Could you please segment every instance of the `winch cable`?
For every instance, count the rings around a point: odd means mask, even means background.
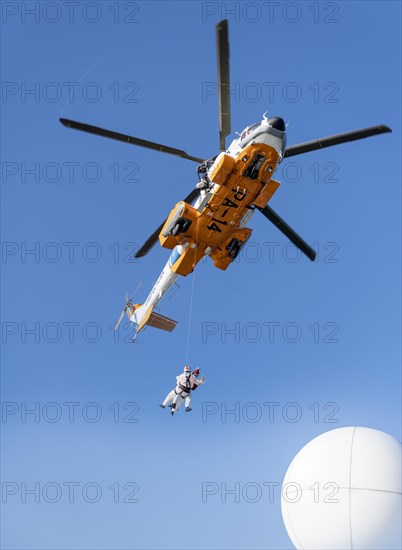
[[[191,327],[192,319],[193,301],[195,281],[195,264],[192,275],[192,283],[190,296],[189,315],[188,325],[187,332],[186,358],[186,366],[189,361],[189,349],[190,343]],[[198,243],[198,224],[197,222],[196,238],[195,242],[194,255],[194,265],[196,260]],[[195,221],[198,222],[198,220]]]

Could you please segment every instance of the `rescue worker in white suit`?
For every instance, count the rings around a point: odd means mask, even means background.
[[[186,365],[184,368],[183,373],[176,376],[176,387],[169,392],[166,397],[162,404],[160,404],[161,409],[167,406],[172,406],[174,400],[177,395],[176,391],[180,392],[180,382],[186,384],[186,380],[190,378],[191,372],[190,367]]]
[[[179,409],[184,400],[187,399],[190,394],[192,386],[192,380],[191,371],[190,367],[186,365],[183,374],[177,377],[177,385],[175,389],[175,395],[173,401],[171,405],[171,415],[173,416],[175,412]]]
[[[180,407],[185,400],[186,412],[190,412],[191,392],[192,389],[196,389],[198,385],[203,384],[205,380],[204,376],[199,380],[197,379],[200,371],[196,368],[192,375],[190,367],[186,365],[182,374],[178,375],[176,379],[177,386],[169,392],[162,404],[160,404],[160,408],[164,408],[170,404],[172,416]]]
[[[179,379],[181,378],[182,374],[180,374],[176,376],[176,387],[171,390],[167,395],[164,401],[159,405],[162,409],[169,405],[170,407],[173,402],[174,398],[176,397],[176,393],[175,390],[179,383]],[[190,373],[190,368],[186,365],[184,368],[183,374]]]

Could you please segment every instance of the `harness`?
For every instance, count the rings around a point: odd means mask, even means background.
[[[190,378],[186,380],[186,386],[182,385],[184,384],[179,384],[178,387],[179,387],[181,391],[179,392],[178,393],[175,387],[175,391],[176,395],[181,395],[181,397],[186,397],[190,394],[191,390],[190,383]]]

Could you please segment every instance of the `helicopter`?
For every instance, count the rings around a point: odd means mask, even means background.
[[[126,295],[126,303],[115,325],[116,331],[125,313],[136,328],[133,340],[146,325],[171,332],[176,326],[177,322],[156,312],[155,308],[180,276],[188,276],[202,258],[209,256],[217,268],[224,270],[232,263],[253,232],[246,225],[256,210],[260,212],[284,234],[295,246],[311,260],[315,261],[316,253],[268,204],[280,184],[272,178],[278,166],[285,158],[336,145],[392,131],[387,125],[380,125],[352,131],[294,145],[287,146],[286,124],[281,116],[269,117],[264,114],[262,120],[245,128],[235,140],[226,149],[226,138],[231,132],[230,83],[228,21],[223,19],[216,26],[219,131],[220,153],[208,160],[190,155],[183,150],[64,118],[59,118],[62,124],[70,128],[177,156],[198,163],[197,171],[199,182],[186,198],[175,205],[166,220],[157,228],[136,253],[135,258],[144,257],[159,240],[161,246],[172,250],[167,262],[144,303],[135,303]]]

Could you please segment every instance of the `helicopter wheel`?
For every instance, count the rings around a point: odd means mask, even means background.
[[[192,221],[188,219],[184,219],[184,223],[182,225],[181,232],[185,233],[188,230],[192,223]]]
[[[227,248],[229,256],[233,261],[238,255],[240,251],[242,243],[237,239],[233,239],[230,243]]]
[[[171,232],[171,235],[175,236],[179,235],[182,231],[182,222],[181,224],[180,221],[176,223]]]
[[[180,234],[181,233],[185,233],[191,225],[192,221],[188,219],[184,218],[179,218],[174,226],[171,231],[171,235],[176,236]]]
[[[238,244],[238,246],[233,248],[229,253],[230,258],[233,260],[237,257],[240,251],[240,247]]]

